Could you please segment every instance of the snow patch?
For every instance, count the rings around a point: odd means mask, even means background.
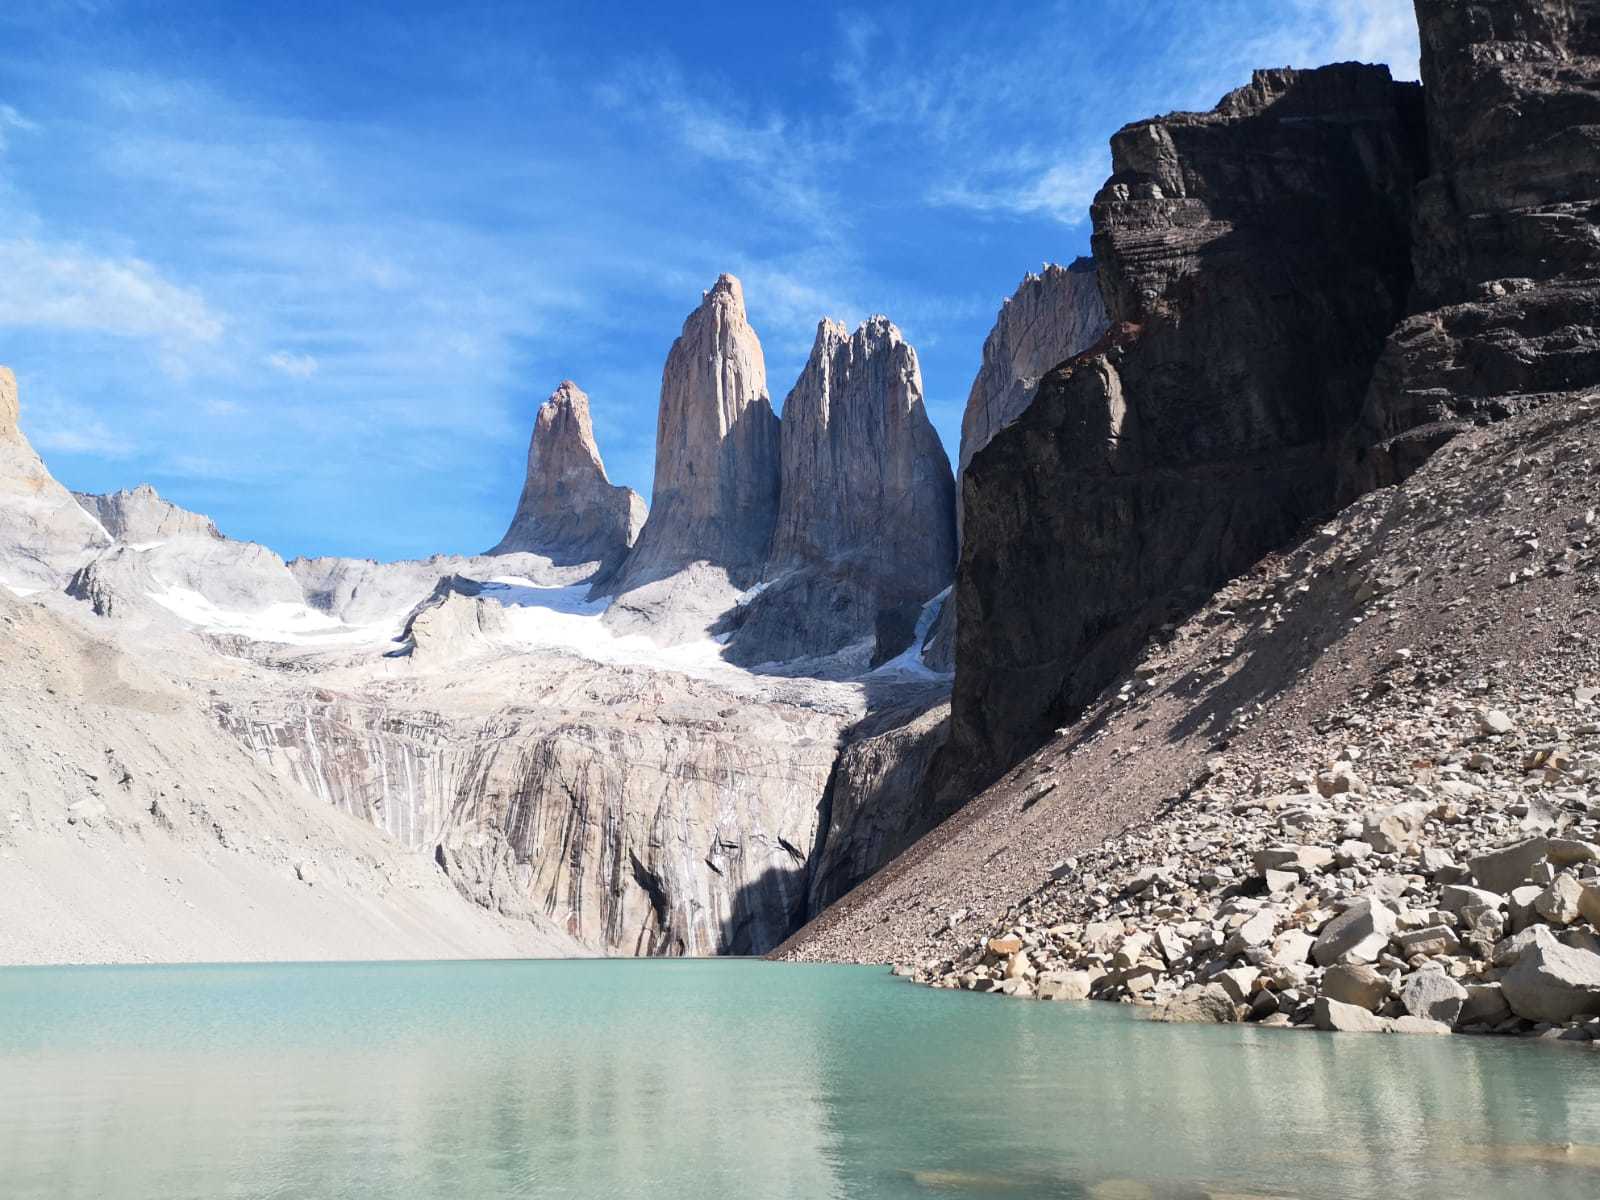
[[[43,590],[42,588],[25,587],[7,584],[3,585],[18,598],[25,598],[37,594]]]
[[[251,612],[223,609],[201,593],[175,584],[163,591],[146,593],[153,602],[182,619],[209,632],[238,635],[257,641],[307,645],[360,641],[393,636],[389,623],[378,626],[351,626],[302,604],[279,602]]]
[[[617,636],[601,619],[609,601],[588,599],[589,586],[541,586],[521,577],[505,576],[489,579],[480,596],[498,602],[506,612],[506,640],[522,649],[561,649],[603,664],[656,666],[682,672],[744,673],[723,660],[719,643],[711,636],[671,646],[659,646],[643,635]]]

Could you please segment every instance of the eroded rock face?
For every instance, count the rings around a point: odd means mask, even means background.
[[[595,562],[604,570],[617,565],[638,536],[646,516],[644,500],[627,487],[610,485],[594,436],[587,395],[571,380],[563,382],[539,410],[529,448],[526,481],[510,528],[490,554],[531,553],[547,557],[559,565]]]
[[[821,321],[808,363],[785,402],[782,423],[782,485],[777,521],[763,577],[764,589],[745,609],[729,656],[736,661],[756,663],[830,654],[869,638],[900,618],[902,637],[889,631],[878,657],[889,657],[905,648],[923,604],[949,585],[955,561],[954,484],[948,459],[926,413],[916,353],[888,318],[876,315],[850,334],[840,322]]]
[[[760,341],[747,319],[741,283],[731,275],[722,275],[687,320],[665,363],[658,420],[656,465],[651,510],[637,540],[608,591],[620,599],[613,607],[613,624],[646,626],[675,605],[715,616],[736,591],[754,584],[761,574],[777,516],[780,474],[780,424],[768,398],[764,357]],[[700,595],[711,588],[663,589],[659,585],[699,563],[728,583],[720,595]]]
[[[96,552],[111,543],[111,537],[50,474],[19,427],[19,398],[15,377],[9,369],[0,366],[0,584],[23,590],[57,589]]]
[[[990,777],[1091,700],[1160,624],[1188,608],[1328,506],[1335,492],[1336,444],[1354,422],[1384,340],[1403,309],[1411,280],[1407,254],[1411,193],[1423,161],[1420,90],[1393,82],[1385,68],[1342,65],[1314,71],[1263,71],[1209,114],[1178,114],[1128,126],[1112,139],[1115,173],[1093,205],[1095,254],[1114,327],[1101,346],[1048,374],[1029,409],[972,459],[964,479],[966,526],[957,584],[957,672],[947,779],[969,763]]]
[[[1417,0],[1433,173],[1419,186],[1413,255],[1417,283],[1412,316],[1400,325],[1387,345],[1364,413],[1345,489],[1349,494],[1402,479],[1446,439],[1472,420],[1496,419],[1600,385],[1600,349],[1593,332],[1600,323],[1600,27],[1593,4],[1560,0],[1508,0],[1494,4]]]
[[[1054,367],[1088,349],[1105,334],[1109,323],[1093,259],[1079,259],[1067,267],[1049,263],[1039,274],[1027,274],[1014,295],[1005,301],[985,342],[980,370],[972,385],[963,415],[958,471],[963,473],[975,454],[986,446],[997,432],[1017,418],[1032,401],[1042,378]],[[962,510],[958,493],[958,523]]]
[[[162,498],[150,484],[141,484],[133,489],[104,494],[74,493],[75,499],[91,516],[95,517],[114,539],[132,543],[149,543],[179,537],[200,537],[218,539],[222,536],[210,518],[184,509]]]
[[[481,658],[463,673],[435,655],[436,676],[422,689],[411,679],[342,696],[335,683],[319,694],[278,697],[237,695],[216,707],[221,724],[286,776],[339,809],[377,824],[403,845],[438,859],[467,896],[496,911],[535,910],[594,946],[620,954],[759,953],[775,945],[804,919],[807,864],[818,838],[819,810],[842,729],[860,716],[859,703],[837,684],[767,683],[736,675],[721,683],[549,654],[534,658]],[[430,612],[430,620],[459,618],[480,632],[487,602],[456,595]]]

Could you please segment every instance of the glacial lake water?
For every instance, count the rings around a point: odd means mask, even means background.
[[[1234,1027],[1158,1027],[1115,1005],[1028,1003],[918,988],[875,969],[719,960],[0,969],[0,1194],[10,1200],[153,1200],[562,1197],[686,1200],[975,1196],[1145,1198],[1220,1196],[1470,1198],[1600,1196],[1600,1053],[1482,1039],[1313,1034]]]

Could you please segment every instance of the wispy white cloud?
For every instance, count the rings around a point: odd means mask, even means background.
[[[316,374],[318,367],[318,361],[314,356],[307,354],[297,354],[285,351],[276,351],[267,356],[266,361],[267,365],[279,372],[292,378],[307,379]]]
[[[16,108],[8,104],[0,104],[0,152],[4,152],[9,144],[9,135],[13,132],[32,132],[37,130],[37,125],[23,116]]]
[[[197,290],[167,280],[154,266],[137,258],[104,256],[72,244],[45,244],[29,239],[0,239],[0,325],[85,330],[128,336],[152,337],[168,343],[213,342],[223,334],[224,322]]]

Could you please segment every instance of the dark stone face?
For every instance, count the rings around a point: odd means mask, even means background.
[[[1114,328],[1105,342],[1047,375],[1030,409],[974,459],[965,479],[966,532],[957,584],[957,674],[949,771],[967,786],[989,778],[1074,714],[1115,677],[1155,627],[1187,608],[1329,506],[1335,492],[1337,443],[1356,417],[1385,337],[1404,311],[1412,276],[1407,252],[1412,191],[1424,165],[1420,96],[1415,85],[1396,85],[1384,68],[1338,66],[1310,72],[1264,71],[1210,114],[1181,114],[1130,126],[1113,138],[1114,174],[1093,205],[1094,247]]]
[[[995,776],[1123,672],[1153,630],[1335,505],[1405,476],[1466,422],[1491,420],[1600,387],[1600,0],[1417,0],[1425,90],[1392,82],[1384,69],[1344,65],[1309,72],[1264,71],[1208,114],[1179,114],[1129,126],[1113,138],[1115,173],[1093,205],[1095,257],[1114,330],[1104,343],[1048,375],[1030,409],[972,461],[963,485],[966,531],[956,586],[958,629],[951,743],[934,775],[968,789]]]

